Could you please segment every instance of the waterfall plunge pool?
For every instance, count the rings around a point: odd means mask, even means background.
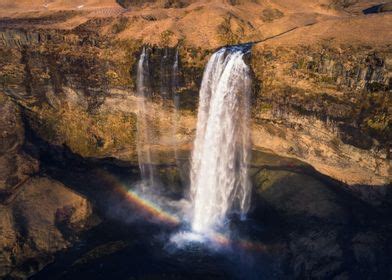
[[[92,202],[102,223],[82,234],[73,247],[56,255],[53,261],[31,279],[240,279],[293,279],[302,275],[315,276],[326,273],[330,275],[346,272],[353,276],[374,274],[385,275],[389,270],[388,240],[381,238],[389,228],[383,227],[374,227],[374,221],[387,224],[387,219],[364,204],[353,195],[342,190],[326,178],[300,162],[266,153],[252,151],[253,165],[250,171],[253,194],[247,221],[241,221],[236,217],[228,217],[227,227],[231,230],[231,244],[215,242],[199,242],[198,237],[192,242],[177,244],[172,240],[179,234],[190,231],[190,224],[186,221],[176,225],[168,215],[157,218],[135,201],[128,198],[128,191],[134,191],[139,175],[126,168],[106,164],[91,166],[75,166],[74,162],[65,163],[50,162],[43,166],[47,174],[88,197]],[[186,187],[164,177],[173,178],[172,167],[163,167],[159,172],[166,184],[162,185],[161,196],[174,203],[166,210],[172,214],[183,215],[172,211],[182,207]],[[373,257],[364,252],[371,252]],[[346,257],[351,252],[351,258]]]
[[[242,57],[248,50],[248,45],[224,48],[213,54],[206,68],[201,87],[196,140],[190,167],[180,162],[178,151],[174,151],[176,166],[166,171],[153,164],[153,139],[149,130],[149,110],[146,100],[150,97],[148,52],[143,48],[138,65],[137,85],[138,105],[138,141],[139,174],[133,176],[129,171],[110,166],[86,167],[82,173],[79,169],[47,166],[49,173],[57,179],[83,193],[93,201],[101,223],[84,234],[74,247],[57,255],[54,261],[31,279],[272,279],[349,277],[355,279],[366,277],[366,273],[383,277],[389,268],[388,258],[391,252],[383,248],[392,248],[390,241],[383,238],[386,228],[373,228],[374,221],[389,218],[347,191],[338,183],[316,172],[309,166],[300,162],[254,151],[252,161],[258,164],[250,164],[250,140],[248,127],[249,115],[250,72]],[[172,182],[173,171],[190,177]],[[171,73],[178,73],[178,52],[176,54]],[[172,88],[176,88],[177,74],[171,76]],[[168,87],[162,86],[161,92],[168,96]],[[173,95],[174,104],[178,104],[178,95]],[[362,252],[371,252],[369,257]],[[247,219],[242,219],[247,212]]]

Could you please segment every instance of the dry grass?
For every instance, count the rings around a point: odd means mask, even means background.
[[[0,4],[0,16],[9,16],[16,18],[37,17],[42,19],[57,13],[61,10],[80,11],[72,16],[62,20],[56,19],[55,25],[39,26],[43,28],[71,29],[95,17],[108,17],[112,19],[110,28],[100,27],[99,31],[104,35],[115,35],[118,40],[138,40],[144,43],[162,46],[166,45],[174,46],[181,42],[187,45],[207,49],[214,49],[225,44],[231,44],[258,41],[296,27],[297,30],[271,41],[277,44],[312,44],[324,40],[330,42],[374,45],[392,41],[391,35],[392,15],[388,13],[366,16],[359,13],[359,9],[372,5],[374,1],[361,1],[354,5],[343,5],[341,9],[334,9],[335,0],[322,0],[316,1],[308,0],[300,1],[278,0],[272,2],[256,1],[236,1],[232,3],[226,1],[214,0],[185,1],[183,6],[179,1],[144,1],[142,6],[131,6],[126,12],[113,0],[73,0],[69,1],[61,0],[54,0],[45,8],[45,0],[25,0],[19,1],[3,0]],[[26,22],[25,26],[40,25],[34,22]]]

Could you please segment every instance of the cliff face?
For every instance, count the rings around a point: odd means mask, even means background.
[[[1,84],[3,93],[10,96],[26,110],[27,119],[31,121],[30,125],[46,140],[57,145],[66,145],[74,152],[86,157],[116,157],[137,162],[135,149],[137,100],[135,94],[136,65],[142,46],[141,42],[132,40],[120,41],[110,37],[100,37],[92,31],[106,23],[94,20],[70,32],[47,30],[38,30],[32,31],[8,29],[2,32],[2,57]],[[149,48],[151,69],[150,86],[153,92],[151,119],[156,130],[154,143],[158,146],[168,140],[160,141],[161,137],[169,137],[161,134],[172,133],[173,115],[171,93],[171,80],[170,76],[175,53],[175,49]],[[194,127],[195,109],[197,105],[198,88],[206,61],[210,51],[187,47],[183,47],[185,57],[181,67],[181,81],[185,86],[181,88],[184,129],[190,134]],[[166,90],[167,96],[159,93]],[[167,56],[167,61],[163,61],[163,56]]]
[[[306,47],[276,47],[267,45],[256,49],[253,54],[252,63],[261,86],[260,95],[256,98],[255,115],[255,129],[259,140],[255,144],[265,148],[269,148],[282,154],[289,155],[305,160],[322,172],[350,184],[387,184],[390,170],[391,109],[391,51],[387,48],[368,48],[316,46],[312,48]]]
[[[391,175],[392,69],[392,14],[364,16],[359,14],[367,1],[328,1],[274,2],[242,1],[135,1],[120,1],[128,10],[121,9],[112,1],[88,1],[87,8],[75,8],[76,0],[43,9],[41,3],[37,10],[21,13],[19,4],[12,7],[20,13],[0,20],[0,227],[0,276],[26,277],[50,261],[53,253],[70,246],[82,229],[89,227],[93,212],[89,201],[66,184],[48,176],[40,166],[39,149],[25,139],[26,130],[30,130],[41,141],[59,151],[69,151],[78,157],[95,159],[112,158],[128,165],[137,163],[137,126],[138,100],[136,92],[136,68],[143,45],[149,55],[149,87],[152,93],[147,102],[147,124],[151,132],[149,145],[153,152],[153,163],[179,163],[184,174],[177,174],[169,164],[163,172],[171,187],[176,188],[172,182],[186,179],[188,159],[195,134],[199,90],[204,68],[210,56],[219,46],[254,41],[252,55],[246,60],[252,67],[254,79],[251,109],[252,117],[253,166],[260,164],[260,151],[267,150],[278,155],[294,158],[311,165],[319,172],[350,185],[371,185],[363,190],[374,189],[381,192],[389,187]],[[282,208],[283,213],[296,213],[305,197],[316,213],[327,189],[317,184],[319,192],[307,184],[304,191],[297,192],[291,188],[291,178],[281,182],[288,192],[266,190],[265,201]],[[263,192],[265,175],[261,171],[253,180],[258,192]],[[177,50],[179,54],[179,73],[173,85],[173,67]],[[333,212],[335,205],[326,207],[331,217],[341,217],[341,211]],[[301,190],[306,182],[299,180],[294,185]],[[179,110],[175,111],[174,96],[179,98]],[[287,194],[294,199],[287,204],[282,203]],[[290,170],[292,164],[290,160],[285,166]],[[268,171],[270,179],[276,176]],[[369,197],[370,191],[362,197]],[[314,196],[320,200],[314,203]]]
[[[70,246],[79,232],[89,225],[88,221],[92,214],[92,209],[89,201],[63,184],[40,173],[40,169],[38,159],[25,152],[25,132],[20,109],[16,104],[2,95],[0,99],[0,106],[1,112],[0,125],[2,133],[0,137],[1,146],[0,157],[0,266],[0,277],[10,276],[16,279],[24,279],[51,261],[54,253]]]
[[[305,161],[327,175],[350,184],[384,185],[389,183],[390,169],[391,109],[391,52],[389,46],[377,44],[371,47],[364,44],[348,45],[322,41],[309,46],[301,44],[286,44],[279,38],[270,42],[255,44],[250,61],[255,77],[252,104],[253,141],[255,149],[268,149],[278,154],[297,158]],[[117,39],[115,33],[100,35],[96,31],[111,25],[114,19],[93,19],[72,30],[25,29],[8,26],[0,31],[2,64],[1,73],[1,90],[22,106],[32,128],[44,139],[59,146],[66,145],[74,152],[85,157],[114,157],[136,163],[136,125],[137,99],[135,95],[136,66],[143,42],[130,39],[125,40]],[[149,47],[150,85],[152,90],[150,122],[153,132],[152,144],[157,153],[156,161],[171,161],[174,157],[170,155],[173,151],[173,126],[175,121],[171,75],[175,52],[174,48]],[[212,50],[194,47],[185,43],[178,46],[180,58],[180,85],[178,92],[180,99],[180,115],[176,137],[181,149],[190,150],[195,131],[198,91],[204,67]]]

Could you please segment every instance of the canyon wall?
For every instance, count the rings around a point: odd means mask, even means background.
[[[252,99],[252,120],[253,142],[255,149],[266,149],[281,155],[298,158],[314,166],[318,171],[349,184],[385,185],[390,183],[391,113],[391,83],[392,56],[391,49],[386,46],[343,45],[328,43],[309,45],[284,45],[266,42],[255,44],[249,61],[254,72],[254,93]],[[136,62],[141,50],[142,42],[135,40],[118,40],[113,37],[99,35],[94,31],[107,26],[109,20],[91,20],[73,30],[59,30],[10,28],[0,29],[0,37],[2,64],[0,75],[2,93],[10,97],[21,106],[27,120],[40,137],[53,144],[67,147],[81,156],[94,158],[113,157],[127,161],[136,162],[135,140],[137,103],[135,93]],[[170,80],[167,75],[174,60],[175,49],[149,46],[153,95],[150,121],[154,132],[152,145],[159,155],[156,159],[163,162],[173,159],[172,127],[174,120],[172,99],[161,93],[162,89],[170,92]],[[180,119],[178,131],[179,147],[185,151],[191,148],[194,135],[199,86],[206,61],[213,50],[190,46],[184,43],[179,45],[180,63]]]
[[[0,137],[0,226],[0,277],[11,277],[15,279],[24,279],[36,271],[41,269],[53,260],[53,254],[70,246],[76,239],[78,234],[92,225],[92,206],[86,198],[58,181],[49,177],[42,172],[38,158],[29,153],[30,149],[26,149],[25,128],[23,122],[22,111],[17,104],[1,94],[0,99],[0,126],[2,133]]]
[[[125,13],[122,8],[58,11],[32,13],[0,19],[0,233],[0,276],[9,275],[15,278],[27,277],[52,260],[53,254],[71,246],[81,232],[96,223],[92,205],[79,189],[50,176],[42,165],[42,161],[55,159],[59,165],[69,156],[73,159],[104,162],[109,161],[137,175],[137,123],[136,66],[144,45],[149,55],[151,96],[147,121],[151,134],[151,149],[154,154],[153,163],[164,165],[169,188],[177,188],[171,182],[186,178],[188,174],[176,174],[174,164],[183,163],[181,170],[186,170],[195,135],[199,90],[204,68],[211,54],[219,47],[228,44],[254,42],[252,54],[246,58],[253,71],[253,92],[251,102],[253,157],[251,165],[256,174],[254,181],[257,192],[263,191],[267,171],[260,172],[260,167],[269,164],[265,151],[292,158],[283,165],[288,170],[301,166],[299,173],[312,170],[305,162],[324,174],[323,178],[361,192],[361,197],[376,205],[390,203],[383,193],[391,184],[392,60],[391,35],[392,15],[347,17],[330,8],[325,8],[324,1],[267,5],[256,1],[230,1],[229,5],[223,5],[218,1],[148,1],[146,7],[137,5]],[[302,192],[284,183],[288,192],[272,191],[266,200],[282,208],[287,212],[310,205],[318,211],[325,198],[311,185],[299,180],[297,186]],[[173,88],[171,74],[177,49],[179,53],[179,85]],[[179,111],[175,112],[173,93],[179,96]],[[332,1],[339,7],[350,4],[356,1]],[[96,170],[95,180],[101,181],[102,170]],[[99,184],[92,179],[88,188],[93,189]],[[292,202],[281,203],[288,194]],[[329,192],[324,186],[318,186],[320,192]],[[340,217],[340,212],[330,212],[332,217]],[[129,1],[120,1],[128,8]],[[105,196],[101,204],[108,203]]]

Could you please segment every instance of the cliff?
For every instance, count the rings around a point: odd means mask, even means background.
[[[391,182],[392,100],[392,15],[386,6],[376,9],[377,13],[364,15],[362,10],[373,7],[374,1],[267,1],[117,1],[85,1],[83,5],[77,1],[25,1],[3,1],[0,5],[0,118],[0,231],[1,271],[14,277],[26,277],[50,261],[53,254],[73,244],[81,230],[90,227],[94,214],[89,200],[65,183],[48,175],[40,164],[47,154],[56,151],[60,162],[69,154],[76,158],[96,161],[109,159],[119,165],[137,166],[137,125],[138,99],[136,93],[136,67],[143,45],[149,53],[151,97],[148,101],[147,123],[152,133],[149,145],[153,152],[153,162],[173,166],[179,154],[185,171],[195,133],[199,90],[204,68],[210,56],[216,49],[225,45],[253,42],[252,54],[246,58],[253,71],[252,122],[253,165],[260,161],[260,151],[267,151],[307,163],[330,179],[334,179],[353,190],[360,190],[362,199],[375,204],[380,201]],[[288,188],[294,199],[283,212],[295,212],[303,196]],[[179,54],[178,83],[174,89],[172,73],[176,50]],[[263,199],[274,205],[282,205],[273,191],[268,190]],[[263,186],[263,178],[256,174],[255,185]],[[177,113],[173,95],[180,99]],[[34,135],[35,139],[26,139],[27,131]],[[300,190],[303,184],[300,180],[296,185]],[[167,180],[178,180],[178,174]],[[326,190],[316,184],[322,194]]]
[[[7,98],[1,95],[0,102],[1,115],[0,124],[2,131],[0,138],[1,145],[0,158],[0,240],[0,277],[8,276],[17,279],[24,279],[53,260],[53,254],[70,246],[81,231],[91,226],[92,208],[90,202],[84,197],[61,183],[43,174],[40,170],[39,161],[33,156],[25,151],[24,145],[26,145],[25,130],[22,119],[21,111],[18,106]]]
[[[254,72],[254,94],[252,102],[253,141],[255,149],[268,149],[278,154],[297,158],[305,161],[327,175],[352,185],[359,184],[384,185],[390,183],[391,99],[391,53],[389,31],[391,14],[342,17],[340,11],[319,7],[323,13],[314,21],[297,22],[288,17],[264,19],[267,27],[276,22],[277,31],[298,24],[304,24],[266,41],[256,42],[270,37],[261,35],[237,33],[234,22],[240,22],[239,28],[245,28],[242,12],[254,4],[224,5],[212,2],[213,11],[229,10],[237,15],[218,24],[207,24],[205,34],[211,34],[203,46],[198,35],[186,32],[183,38],[169,28],[157,35],[156,30],[146,37],[142,34],[160,22],[177,19],[168,14],[166,19],[151,18],[144,15],[155,7],[136,8],[120,16],[101,18],[87,18],[83,23],[71,28],[64,23],[80,15],[69,12],[31,18],[4,19],[0,33],[2,65],[0,76],[2,91],[23,107],[32,126],[42,138],[56,145],[64,145],[84,157],[111,157],[136,162],[135,140],[137,103],[135,96],[136,64],[143,44],[149,43],[152,85],[154,93],[151,122],[155,131],[154,147],[161,155],[162,161],[168,160],[167,154],[173,150],[170,140],[173,122],[173,102],[159,94],[162,88],[170,89],[170,82],[166,76],[174,59],[174,45],[178,44],[181,65],[180,74],[181,87],[179,92],[181,115],[177,138],[181,139],[182,148],[186,150],[190,148],[194,134],[198,92],[204,66],[214,48],[226,43],[219,38],[233,38],[229,43],[255,41],[250,63]],[[195,3],[181,9],[158,8],[167,13],[192,13],[202,12],[206,3]],[[264,13],[257,18],[247,17],[254,24],[263,19]],[[59,27],[53,30],[47,22],[56,22]],[[183,27],[192,24],[183,17]],[[309,18],[307,13],[302,19]]]

